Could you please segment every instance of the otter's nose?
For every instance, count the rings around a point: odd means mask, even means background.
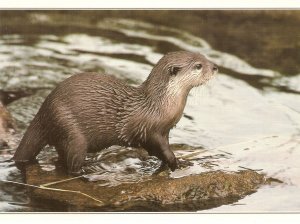
[[[213,71],[216,72],[218,71],[218,69],[217,65],[213,64]]]

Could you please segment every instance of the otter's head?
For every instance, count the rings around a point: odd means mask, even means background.
[[[178,51],[169,53],[162,57],[153,69],[151,73],[145,83],[147,87],[153,91],[163,88],[169,92],[174,93],[178,93],[183,92],[188,93],[191,88],[205,84],[209,80],[211,79],[213,75],[217,73],[218,69],[216,65],[210,61],[204,56],[199,53],[195,53],[184,51]]]

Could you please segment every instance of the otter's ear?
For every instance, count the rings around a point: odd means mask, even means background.
[[[181,68],[180,67],[172,66],[171,67],[170,66],[168,70],[170,75],[177,75],[177,74],[180,70]]]

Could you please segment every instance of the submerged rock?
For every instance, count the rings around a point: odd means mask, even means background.
[[[14,120],[8,111],[0,101],[0,149],[4,147],[7,147],[12,137],[12,135],[15,131],[15,122]]]
[[[129,149],[119,148],[108,151],[104,151],[101,155],[97,157],[101,164],[92,173],[77,177],[68,176],[58,168],[56,170],[53,165],[45,164],[28,166],[25,172],[26,183],[34,186],[28,187],[29,194],[33,201],[42,204],[47,201],[48,204],[59,205],[62,210],[61,205],[65,205],[64,210],[89,211],[190,211],[207,209],[235,202],[244,197],[255,192],[260,186],[266,183],[266,179],[264,175],[251,170],[247,170],[232,172],[225,171],[220,169],[216,170],[206,171],[198,174],[186,172],[186,174],[178,177],[166,170],[156,174],[154,169],[157,169],[159,161],[152,159],[146,155],[144,151],[139,149]]]

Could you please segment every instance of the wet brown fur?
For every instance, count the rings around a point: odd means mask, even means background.
[[[28,128],[13,158],[18,163],[26,163],[32,161],[44,146],[48,144],[55,147],[61,160],[65,163],[69,172],[78,172],[82,166],[87,152],[95,152],[113,145],[140,147],[145,148],[149,154],[158,157],[174,171],[177,166],[177,161],[173,153],[169,148],[168,138],[170,129],[178,122],[182,115],[190,89],[206,82],[217,70],[215,65],[200,54],[182,51],[167,53],[156,65],[151,72],[146,81],[137,87],[129,86],[124,82],[111,76],[94,73],[85,73],[72,76],[58,85],[48,96]],[[202,65],[201,71],[194,68],[197,63]],[[192,70],[194,75],[190,75]]]

